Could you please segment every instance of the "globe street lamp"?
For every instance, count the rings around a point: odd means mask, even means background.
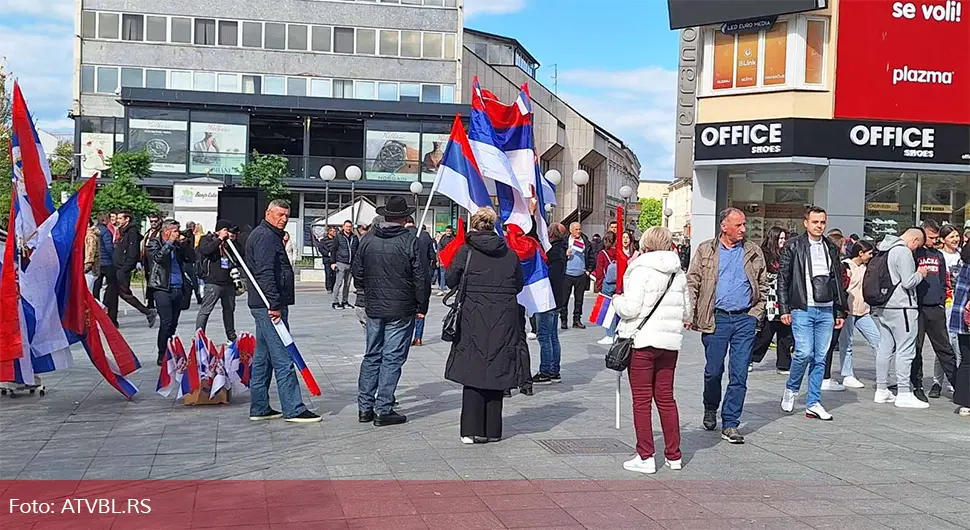
[[[561,173],[558,170],[552,169],[545,173],[545,177],[547,181],[554,186],[558,186],[561,181],[562,177]]]
[[[362,173],[361,169],[355,165],[350,165],[345,170],[345,178],[351,182],[351,212],[352,222],[356,227],[357,221],[357,214],[359,209],[356,207],[355,200],[355,183],[361,179]]]
[[[330,165],[323,165],[319,171],[319,176],[325,183],[325,231],[329,231],[329,188],[330,182],[336,178],[336,169]]]
[[[423,192],[423,185],[420,181],[415,181],[410,184],[409,189],[414,196],[415,209],[417,209],[418,203],[418,195]],[[419,236],[421,231],[421,227],[419,225],[417,228]]]
[[[665,217],[665,228],[666,226],[669,230],[669,220],[672,215],[673,215],[673,210],[668,207],[663,210],[663,213]]]
[[[578,189],[577,218],[577,222],[582,222],[582,203],[584,186],[587,185],[590,179],[588,172],[582,169],[577,169],[572,176],[572,180]]]
[[[628,216],[629,201],[632,196],[634,192],[632,187],[628,185],[623,185],[619,190],[619,194],[624,201],[624,206],[623,223],[624,227],[626,227]]]

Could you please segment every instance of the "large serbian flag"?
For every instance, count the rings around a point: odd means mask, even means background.
[[[51,214],[55,209],[49,190],[51,178],[48,162],[19,85],[15,81],[11,114],[11,154],[15,200],[16,219],[12,233],[30,249],[36,246],[34,236],[37,229]]]

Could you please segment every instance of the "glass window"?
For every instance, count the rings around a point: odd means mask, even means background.
[[[757,73],[759,65],[759,41],[760,33],[748,33],[737,36],[737,59],[735,69],[735,87],[752,87],[757,85]]]
[[[192,90],[192,73],[185,71],[172,71],[170,75],[170,88],[178,90]]]
[[[413,31],[401,31],[401,57],[420,57],[421,39],[421,33]]]
[[[96,91],[99,93],[110,94],[114,94],[118,88],[118,77],[119,73],[117,68],[101,67],[97,67],[97,84]]]
[[[864,236],[874,241],[879,241],[886,235],[898,235],[903,230],[915,224],[916,218],[917,176],[915,172],[906,172],[868,169],[866,177]]]
[[[161,16],[146,16],[146,40],[150,42],[167,42],[167,34],[168,18]]]
[[[242,46],[247,47],[259,48],[262,47],[262,24],[258,22],[243,22],[242,31]]]
[[[310,79],[309,95],[315,97],[331,97],[331,84],[329,79]]]
[[[424,5],[429,6],[441,7],[443,4],[443,0],[424,0]]]
[[[263,81],[263,94],[281,95],[285,95],[286,85],[286,81],[284,77],[278,76],[264,76]]]
[[[354,28],[346,28],[336,27],[334,30],[334,38],[333,51],[339,53],[354,53]]]
[[[422,85],[421,98],[421,102],[432,103],[439,103],[441,99],[441,89],[440,85]]]
[[[441,103],[455,103],[455,85],[443,85],[441,88]]]
[[[81,93],[91,93],[95,92],[95,66],[81,66]]]
[[[219,34],[219,45],[224,46],[232,46],[234,47],[238,45],[238,23],[234,21],[230,21],[220,20],[218,24]]]
[[[261,80],[260,76],[250,75],[242,75],[242,92],[248,94],[259,94],[260,92]]]
[[[120,18],[117,13],[107,13],[103,12],[98,14],[98,38],[105,39],[119,39],[119,30]]]
[[[121,36],[122,40],[133,41],[144,41],[144,17],[141,15],[123,14],[122,17],[122,32]]]
[[[176,43],[192,43],[192,19],[188,18],[174,17],[171,20],[171,42]]]
[[[96,34],[96,24],[97,14],[92,11],[82,11],[81,20],[81,34],[82,38],[95,38]]]
[[[456,59],[456,34],[445,34],[444,39],[444,59]]]
[[[370,29],[356,29],[356,53],[372,55],[376,54],[376,30]]]
[[[420,102],[420,97],[421,87],[417,84],[401,83],[399,87],[400,93],[400,101],[405,101]]]
[[[788,24],[785,22],[777,22],[772,29],[765,34],[764,68],[763,79],[763,84],[767,86],[782,85],[786,84],[787,56],[787,46]]]
[[[376,99],[376,91],[375,83],[370,81],[357,81],[354,88],[355,92],[354,97],[358,99]]]
[[[307,82],[306,78],[290,77],[287,80],[287,95],[294,96],[307,96]]]
[[[285,24],[277,23],[267,23],[265,25],[265,37],[264,48],[269,49],[281,50],[285,49],[286,39],[286,28]]]
[[[352,80],[333,80],[333,97],[338,98],[354,98],[354,85]]]
[[[396,30],[381,30],[380,35],[380,55],[397,56],[399,53],[399,32]]]
[[[970,206],[970,175],[954,173],[936,173],[922,172],[918,175],[920,183],[920,209],[919,222],[931,219],[937,221],[940,225],[951,224],[961,228],[966,226],[968,204]]]
[[[422,5],[422,0],[400,0],[400,3],[404,5]]]
[[[395,83],[382,82],[378,84],[378,99],[388,101],[398,101],[398,84]]]
[[[824,20],[812,19],[807,21],[806,46],[805,69],[804,79],[806,84],[823,84],[824,60],[823,56],[825,39],[825,24]]]
[[[713,90],[733,88],[734,84],[734,65],[735,37],[732,35],[725,35],[718,31],[714,31],[713,86]]]
[[[148,69],[145,73],[145,88],[158,88],[163,89],[167,87],[167,75],[165,70],[158,70]]]
[[[430,58],[434,59],[442,57],[442,34],[426,32],[423,35],[423,58]]]
[[[199,91],[216,91],[216,77],[214,73],[202,72],[194,72],[194,90]]]
[[[287,49],[291,50],[306,51],[308,46],[307,37],[307,26],[303,25],[295,25],[291,24],[287,26]]]
[[[198,45],[216,45],[216,22],[212,19],[195,19],[195,35],[194,42]]]
[[[133,87],[142,88],[144,83],[143,78],[143,70],[139,68],[121,68],[121,87]]]
[[[331,52],[331,28],[326,26],[312,26],[312,35],[311,48],[313,51],[324,52]]]
[[[229,92],[236,93],[240,92],[239,83],[239,75],[235,74],[225,74],[221,73],[217,75],[217,90],[220,92]]]
[[[454,8],[457,7],[457,0],[444,0],[444,7]]]
[[[485,60],[488,61],[488,47],[487,43],[478,42],[473,44],[473,51],[476,55]]]

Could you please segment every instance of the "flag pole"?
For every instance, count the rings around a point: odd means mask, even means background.
[[[620,428],[620,413],[621,391],[621,372],[617,372],[616,375],[615,407],[615,427],[618,431]]]
[[[429,195],[419,223],[416,225],[420,231],[420,227],[424,226],[425,221],[428,214],[432,199],[438,187],[442,171],[441,172],[441,167],[440,165],[436,175],[435,180],[429,193]],[[417,203],[415,206],[417,207]]]

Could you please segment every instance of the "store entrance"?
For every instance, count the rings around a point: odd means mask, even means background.
[[[804,230],[803,219],[805,208],[814,203],[814,181],[808,182],[762,183],[745,175],[730,175],[728,183],[728,204],[745,212],[747,220],[747,239],[759,244],[771,226],[783,227],[789,234],[796,235]]]

